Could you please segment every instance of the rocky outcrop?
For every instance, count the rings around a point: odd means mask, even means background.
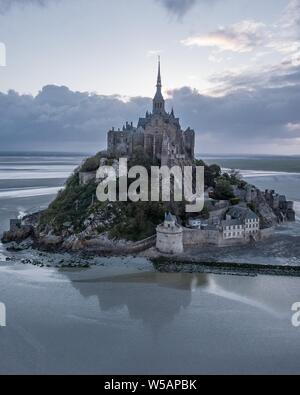
[[[11,251],[15,252],[27,250],[32,247],[34,243],[32,239],[30,238],[20,242],[22,243],[17,242],[13,242],[9,243],[6,247],[7,251]]]
[[[36,243],[40,249],[50,251],[57,251],[61,249],[61,244],[62,246],[63,239],[61,236],[57,236],[53,235],[49,234],[51,235],[44,235],[37,238]]]
[[[27,215],[22,219],[22,223],[25,225],[33,227],[36,227],[38,224],[41,216],[44,212],[45,211],[41,211],[37,212]]]
[[[278,223],[277,217],[271,208],[266,202],[262,201],[258,203],[257,208],[257,212],[260,217],[262,226],[264,228],[270,228],[276,226]]]
[[[266,198],[264,193],[253,185],[248,185],[243,189],[237,189],[235,192],[236,197],[242,198],[245,194],[245,201],[251,208],[260,218],[262,228],[271,228],[277,225],[279,221],[278,222],[278,217],[270,205]]]
[[[79,234],[75,234],[71,225],[60,235],[55,235],[50,226],[47,226],[47,232],[40,233],[37,226],[22,225],[3,234],[2,242],[7,244],[7,250],[17,252],[26,250],[32,247],[40,250],[54,253],[61,252],[90,252],[94,254],[135,254],[146,250],[155,245],[156,235],[138,242],[130,242],[123,240],[111,239],[107,232],[101,234],[97,234],[96,229],[97,221],[96,216],[92,215],[86,223],[86,227],[85,231]],[[32,223],[33,219],[29,216],[25,218]]]
[[[4,232],[2,239],[1,238],[2,243],[21,242],[31,237],[34,237],[34,229],[32,226],[28,225],[24,225],[6,232]]]

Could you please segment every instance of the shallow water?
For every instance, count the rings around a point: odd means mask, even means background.
[[[55,269],[38,269],[28,266],[0,267],[1,300],[7,305],[7,327],[0,330],[0,346],[1,352],[0,373],[64,373],[159,374],[176,373],[186,374],[213,373],[284,373],[300,373],[300,329],[295,329],[291,323],[291,305],[300,299],[300,279],[262,276],[257,278],[223,276],[178,274],[170,275],[153,273],[151,266],[147,272],[138,271],[139,262],[132,261],[131,265],[95,268],[87,270],[59,271]]]

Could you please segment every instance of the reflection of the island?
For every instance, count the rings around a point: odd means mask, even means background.
[[[75,280],[71,278],[72,284],[80,293],[83,297],[88,298],[94,296],[98,298],[100,307],[102,311],[107,311],[119,309],[126,307],[128,310],[130,318],[134,319],[141,320],[148,326],[155,328],[159,328],[172,321],[180,313],[181,309],[185,309],[190,305],[192,298],[192,290],[198,287],[206,287],[208,283],[206,275],[198,275],[196,276],[184,274],[141,273],[137,274],[123,275],[108,277],[83,280]],[[68,272],[63,273],[69,277]]]
[[[150,272],[134,274],[115,275],[108,277],[102,277],[102,272],[98,278],[99,272],[87,271],[83,277],[74,276],[72,272],[64,271],[64,275],[69,278],[74,288],[78,290],[83,297],[88,298],[96,296],[99,302],[100,307],[103,312],[127,308],[130,318],[136,320],[142,320],[144,324],[154,329],[158,329],[171,322],[179,315],[182,310],[186,309],[191,305],[193,292],[197,293],[196,303],[205,303],[204,295],[208,294],[215,298],[234,302],[237,308],[242,305],[259,310],[279,319],[283,312],[289,311],[289,305],[290,301],[285,299],[283,291],[289,287],[289,279],[273,279],[269,282],[267,277],[255,277],[217,276],[208,274],[166,273],[160,273]],[[281,288],[282,292],[270,292],[274,287]]]

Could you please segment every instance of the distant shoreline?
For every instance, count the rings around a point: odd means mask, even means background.
[[[300,173],[300,156],[242,156],[219,156],[215,155],[217,156],[201,157],[210,165],[216,163],[223,168],[235,169],[239,169],[240,171],[265,172],[281,173],[292,174],[296,174],[296,175]]]

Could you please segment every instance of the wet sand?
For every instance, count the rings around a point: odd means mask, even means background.
[[[102,266],[88,269],[70,269],[38,268],[28,265],[0,265],[1,301],[7,305],[7,328],[0,328],[0,373],[49,373],[156,374],[243,373],[300,373],[300,331],[291,325],[291,305],[300,299],[300,279],[267,276],[249,277],[155,273],[151,265],[140,259],[129,261],[113,261]]]

